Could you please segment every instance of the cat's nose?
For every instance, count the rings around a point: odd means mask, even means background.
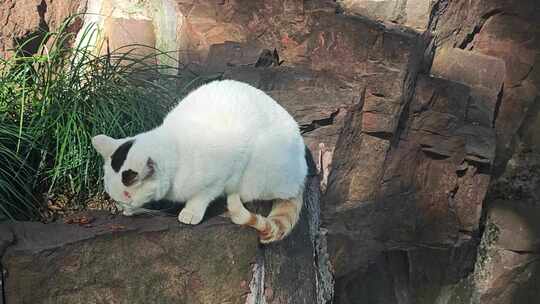
[[[131,196],[129,192],[127,191],[123,191],[124,198],[125,197],[129,199],[131,198]]]

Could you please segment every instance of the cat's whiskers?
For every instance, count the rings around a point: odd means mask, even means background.
[[[125,210],[127,209],[132,211],[134,215],[137,214],[146,214],[154,216],[175,216],[177,215],[172,215],[161,211],[159,210],[148,209],[139,207],[140,208],[131,208],[129,204],[117,201],[115,202],[120,208],[121,206],[121,210]]]

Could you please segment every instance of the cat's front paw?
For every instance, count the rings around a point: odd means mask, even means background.
[[[194,225],[199,224],[202,220],[204,216],[204,212],[197,212],[193,210],[187,209],[189,208],[186,208],[182,209],[178,216],[178,219],[181,223]]]

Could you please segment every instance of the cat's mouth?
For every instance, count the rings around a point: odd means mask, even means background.
[[[133,201],[131,197],[130,197],[127,202],[124,200],[115,200],[115,202],[117,206],[120,210],[126,210],[124,211],[135,210],[141,208],[143,204],[140,205]]]

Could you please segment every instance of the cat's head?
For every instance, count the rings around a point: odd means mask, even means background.
[[[140,207],[146,203],[159,198],[159,178],[157,172],[158,168],[156,162],[150,157],[149,152],[143,144],[139,144],[136,138],[115,139],[104,135],[98,135],[92,138],[92,145],[104,159],[104,186],[106,191],[112,199],[118,202],[125,214],[129,214],[131,211]]]

